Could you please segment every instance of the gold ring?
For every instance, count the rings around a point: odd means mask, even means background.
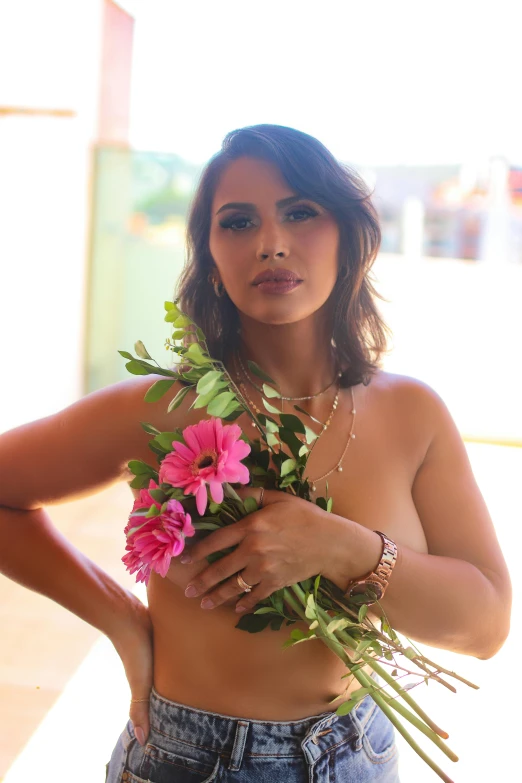
[[[150,700],[150,698],[145,698],[147,699],[131,699],[130,702],[132,703],[145,702],[149,702]]]
[[[260,510],[261,509],[263,508],[263,501],[265,489],[264,487],[261,487],[260,495],[259,500],[258,506]]]
[[[239,586],[243,592],[250,592],[252,589],[254,587],[245,582],[243,578],[242,577],[240,572],[239,571],[236,575],[236,580]]]

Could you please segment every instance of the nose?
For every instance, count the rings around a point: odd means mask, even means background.
[[[258,241],[258,245],[256,254],[257,260],[264,262],[273,260],[276,261],[286,258],[289,254],[289,250],[283,236],[277,226],[273,226],[265,225],[259,234]]]

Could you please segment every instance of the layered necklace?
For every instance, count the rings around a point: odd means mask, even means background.
[[[324,424],[317,422],[321,425],[321,429],[310,449],[310,455],[321,436],[330,425],[338,405],[340,394],[340,383],[338,379],[343,375],[339,371],[333,381],[325,388],[313,395],[300,397],[282,396],[278,399],[289,401],[298,401],[314,399],[327,392],[337,380],[337,391],[328,417]],[[353,387],[350,386],[352,423],[346,444],[339,459],[332,468],[320,476],[307,479],[310,483],[312,492],[317,492],[317,483],[335,472],[343,472],[342,464],[350,444],[355,437],[354,433],[356,412]],[[252,381],[238,353],[236,354],[241,373],[236,372],[239,386],[248,403],[257,415],[264,414],[250,397],[248,393],[245,381],[258,391],[259,395],[264,396],[264,390]],[[253,421],[252,426],[257,426]]]

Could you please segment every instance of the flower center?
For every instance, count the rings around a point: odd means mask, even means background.
[[[213,450],[209,449],[201,452],[193,463],[192,468],[193,473],[197,475],[199,471],[212,466],[217,465],[218,457],[217,453]]]

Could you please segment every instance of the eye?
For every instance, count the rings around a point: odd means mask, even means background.
[[[244,231],[248,226],[244,224],[251,223],[252,225],[252,221],[248,217],[239,215],[233,215],[232,217],[226,218],[219,222],[220,226],[225,229],[230,229],[234,231]]]
[[[289,223],[303,223],[311,217],[315,217],[320,213],[312,207],[304,205],[293,207],[284,214]],[[253,224],[252,220],[244,215],[238,215],[236,214],[219,221],[221,228],[228,228],[235,232],[245,231],[248,227],[248,223]],[[292,220],[289,219],[294,215],[302,216]]]
[[[286,213],[287,217],[295,215],[302,215],[301,219],[293,220],[288,221],[290,222],[303,222],[309,218],[317,216],[319,214],[316,210],[309,206],[303,205],[302,206],[298,206],[291,209]]]

